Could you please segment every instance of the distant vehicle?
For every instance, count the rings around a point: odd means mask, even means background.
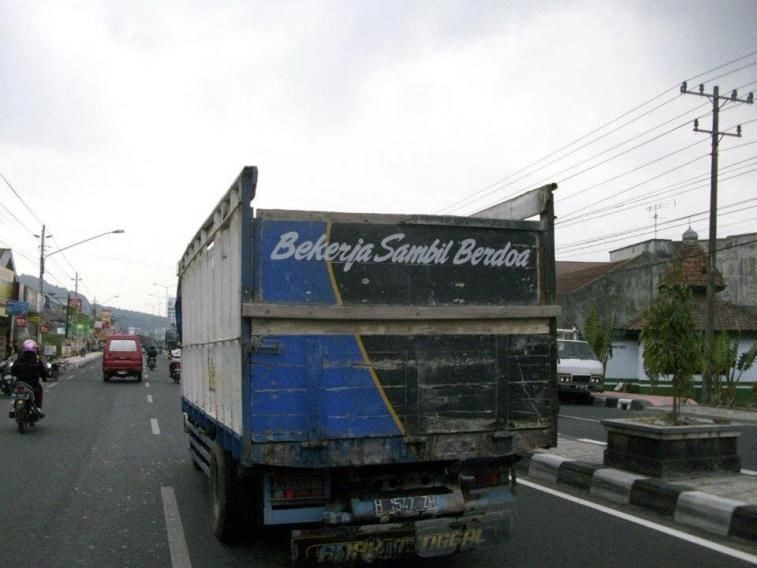
[[[169,373],[171,377],[174,381],[176,383],[180,382],[181,376],[181,348],[175,348],[169,352],[170,361],[169,366]]]
[[[558,385],[560,394],[576,394],[589,399],[592,392],[604,392],[604,383],[603,366],[587,342],[579,338],[578,329],[558,329],[558,361],[557,365]]]
[[[179,346],[179,342],[178,333],[175,328],[168,328],[165,333],[164,341],[165,347],[169,354],[170,359],[170,352],[175,349]]]
[[[140,338],[135,335],[113,335],[108,337],[104,346],[102,362],[103,368],[103,379],[106,383],[114,376],[124,377],[133,375],[138,383],[142,380],[143,368],[142,348]]]

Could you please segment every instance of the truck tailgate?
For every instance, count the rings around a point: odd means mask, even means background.
[[[243,315],[250,319],[251,349],[249,368],[252,442],[320,442],[389,437],[408,439],[553,428],[554,333],[549,326],[557,308],[545,305],[543,290],[543,237],[539,223],[432,217],[398,217],[259,211],[254,225],[253,301],[244,305]],[[472,454],[492,450],[483,446]]]

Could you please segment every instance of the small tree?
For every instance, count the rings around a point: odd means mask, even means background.
[[[592,305],[585,322],[584,337],[602,364],[603,368],[603,375],[606,370],[607,361],[612,355],[612,337],[614,326],[614,317],[605,322],[600,321],[596,305]]]
[[[672,376],[673,400],[673,422],[678,423],[681,401],[690,395],[693,375],[701,369],[701,345],[691,312],[691,293],[687,286],[681,283],[675,272],[667,276],[656,299],[644,315],[644,325],[641,336],[644,347],[644,370],[654,382],[661,376]]]
[[[712,394],[716,405],[725,405],[731,407],[735,405],[736,397],[736,389],[744,372],[748,371],[754,364],[757,354],[757,344],[753,345],[749,350],[739,355],[740,342],[738,337],[732,340],[726,332],[721,332],[715,339],[713,352],[712,365],[715,381]]]

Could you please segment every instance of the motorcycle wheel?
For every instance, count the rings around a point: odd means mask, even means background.
[[[19,433],[24,434],[27,429],[26,408],[22,407],[16,410],[16,419]]]

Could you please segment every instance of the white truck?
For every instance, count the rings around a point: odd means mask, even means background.
[[[559,393],[564,394],[571,394],[589,398],[594,391],[600,393],[604,391],[604,375],[603,366],[588,343],[580,338],[580,334],[576,328],[570,329],[557,329],[558,358],[557,369]]]

